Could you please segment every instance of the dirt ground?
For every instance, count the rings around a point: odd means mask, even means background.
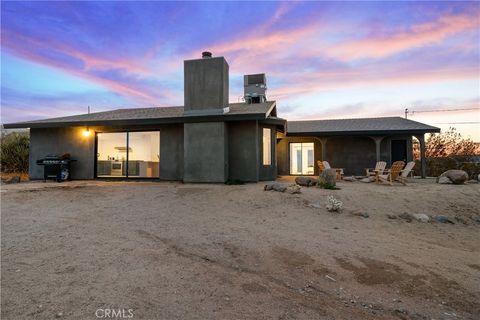
[[[95,314],[99,309],[132,310],[134,319],[480,319],[480,185],[437,185],[431,180],[413,180],[406,186],[386,186],[356,182],[340,182],[341,191],[302,187],[302,194],[289,194],[263,190],[263,183],[236,186],[148,182],[116,182],[82,181],[63,183],[32,182],[1,186],[1,319],[97,319]],[[387,214],[399,215],[405,212],[449,216],[455,224],[432,222],[426,223],[387,218]],[[343,213],[331,213],[324,208],[328,194],[344,202]],[[354,213],[369,213],[367,219]]]

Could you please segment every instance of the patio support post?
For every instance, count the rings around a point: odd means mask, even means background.
[[[416,137],[419,141],[420,147],[420,156],[421,174],[421,178],[424,179],[426,178],[426,166],[425,147],[425,141],[424,134],[416,136]]]
[[[320,142],[321,142],[322,150],[321,154],[322,156],[322,161],[326,161],[326,147],[328,138],[319,138]]]
[[[379,136],[373,136],[369,137],[373,140],[374,140],[376,147],[376,160],[377,162],[381,160],[381,143],[384,137],[383,136],[377,137]]]

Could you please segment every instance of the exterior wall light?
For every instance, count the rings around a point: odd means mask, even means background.
[[[88,127],[87,127],[82,133],[84,137],[89,137],[91,133]]]

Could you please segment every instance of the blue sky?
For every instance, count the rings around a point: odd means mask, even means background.
[[[183,105],[183,60],[199,57],[202,51],[209,50],[216,56],[224,56],[230,64],[230,101],[237,101],[242,94],[242,74],[266,72],[268,82],[268,99],[277,100],[280,116],[289,119],[321,119],[403,115],[403,110],[472,109],[467,111],[412,114],[412,119],[446,128],[453,125],[465,136],[480,141],[479,124],[459,124],[459,122],[480,122],[480,20],[480,2],[450,2],[129,2],[2,2],[1,17],[1,114],[3,123],[82,113],[90,106],[94,112],[117,108]]]

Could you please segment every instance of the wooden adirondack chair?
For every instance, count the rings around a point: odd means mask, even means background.
[[[321,163],[323,162],[319,160],[318,159],[317,164],[319,168],[319,174],[320,174],[326,169],[323,163]]]
[[[396,181],[400,174],[405,164],[403,161],[397,161],[395,162],[394,162],[389,170],[385,170],[386,174],[380,175],[381,174],[376,175],[376,179],[377,183],[386,182],[387,182],[391,185],[393,185],[393,182]],[[406,184],[402,181],[398,181],[404,184]]]
[[[366,175],[367,177],[374,176],[378,173],[379,175],[383,175],[387,164],[385,161],[378,161],[375,166],[375,168],[366,168]]]
[[[413,161],[409,161],[404,168],[401,172],[402,173],[398,176],[397,180],[402,183],[405,184],[406,180],[408,176],[412,171],[415,165],[415,162]]]

